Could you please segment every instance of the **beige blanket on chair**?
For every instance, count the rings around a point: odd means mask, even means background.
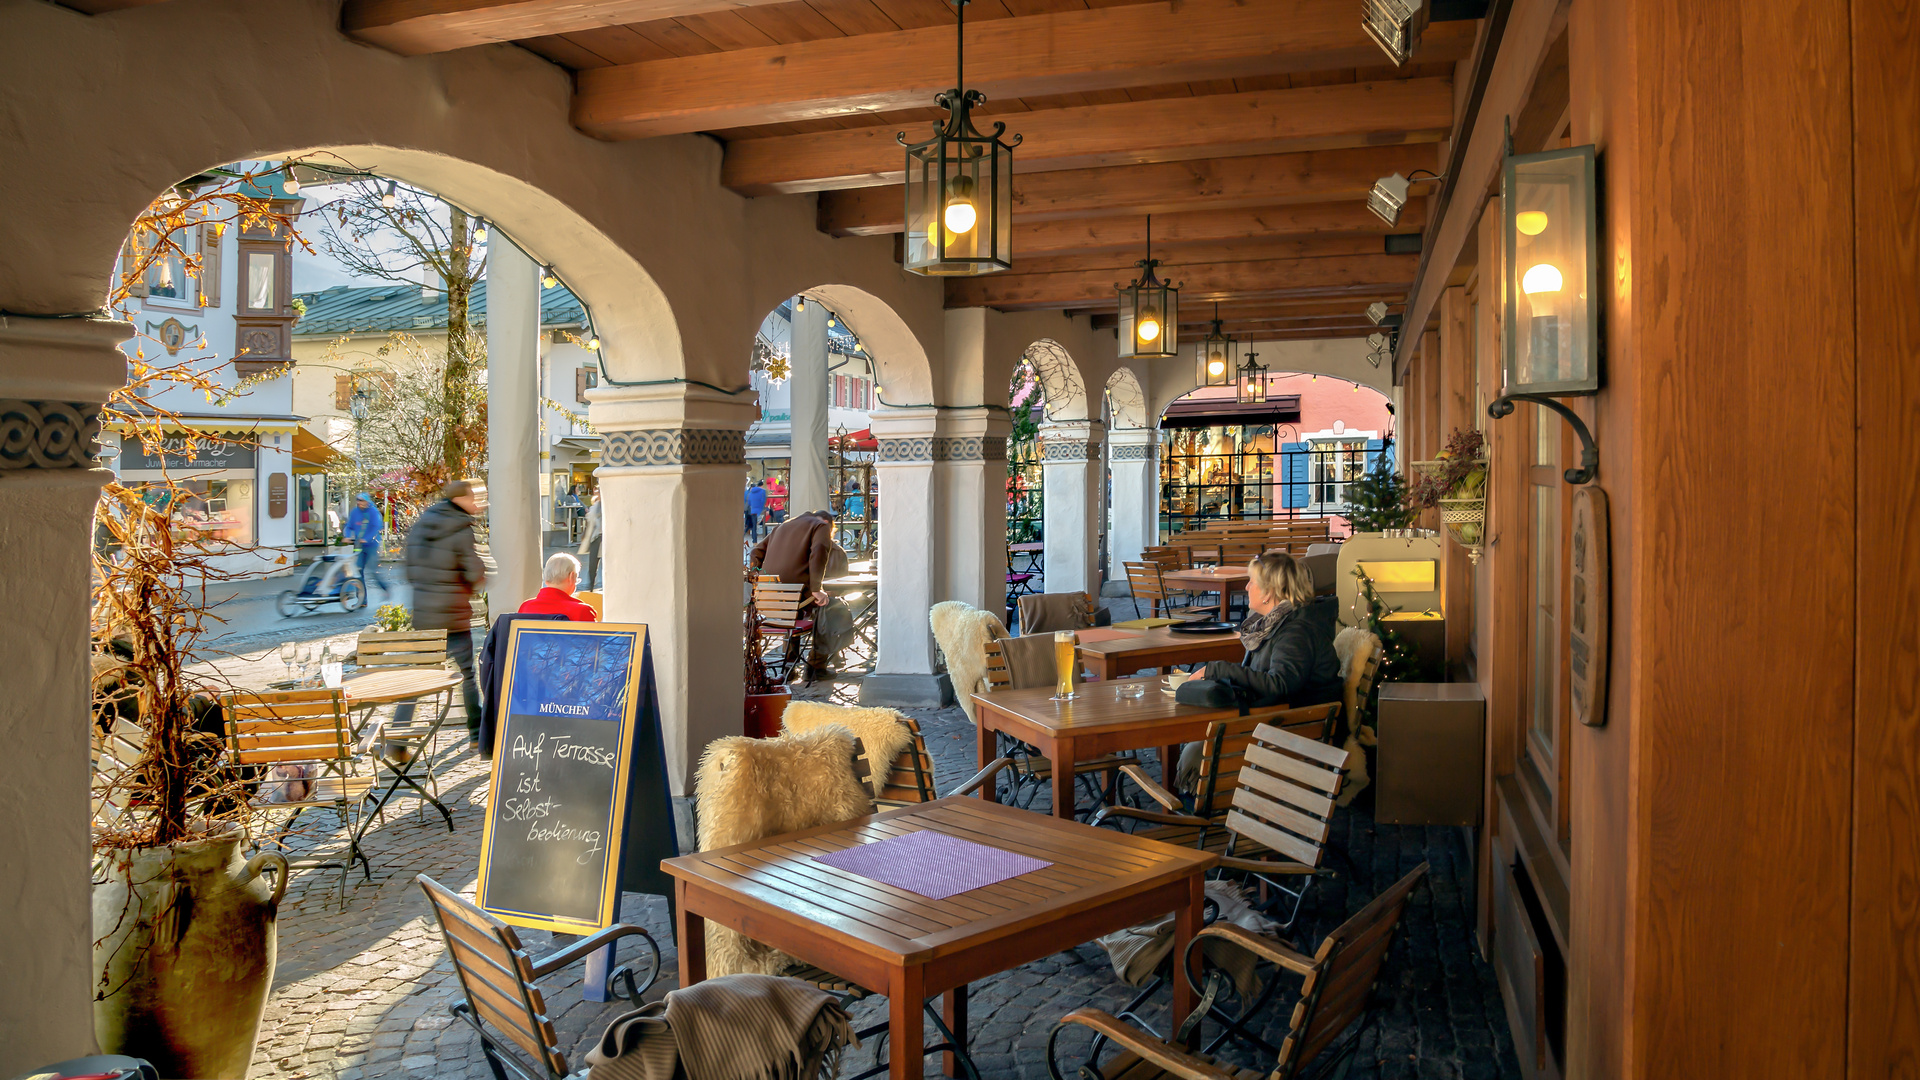
[[[587,1055],[590,1080],[823,1080],[836,1076],[843,1046],[856,1040],[846,1013],[833,995],[795,979],[737,975],[715,978],[666,994],[666,998],[615,1018]]]
[[[703,754],[697,773],[696,788],[699,849],[708,851],[872,814],[874,809],[870,792],[859,784],[851,767],[854,735],[843,726],[828,726],[805,732],[791,732],[770,740],[736,736],[714,740]],[[709,976],[741,973],[778,975],[794,963],[790,957],[710,921],[706,928]]]
[[[932,606],[928,623],[944,656],[954,691],[969,722],[976,720],[970,694],[986,691],[985,650],[987,642],[1008,636],[1005,626],[996,615],[960,601],[945,601]]]
[[[792,732],[806,732],[830,725],[842,725],[861,740],[871,766],[871,785],[876,799],[883,792],[893,764],[912,744],[912,734],[903,715],[893,709],[874,707],[847,707],[812,701],[795,701],[788,705],[782,716],[783,729]]]

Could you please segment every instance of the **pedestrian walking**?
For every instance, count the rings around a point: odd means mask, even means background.
[[[475,518],[485,507],[484,486],[470,480],[453,480],[442,488],[443,500],[423,510],[407,535],[405,554],[407,578],[412,587],[414,629],[447,631],[447,653],[462,673],[461,692],[470,739],[477,747],[481,712],[474,663],[472,599],[487,584],[486,568],[474,540]],[[415,705],[405,702],[395,708],[395,722],[404,725],[411,719]]]
[[[364,585],[370,588],[375,583],[386,593],[393,592],[380,569],[380,545],[385,525],[382,515],[368,493],[362,492],[357,494],[345,526],[345,538],[356,548],[359,573]]]
[[[578,552],[584,563],[582,586],[590,590],[602,588],[601,562],[603,518],[601,500],[596,493],[590,496],[591,501],[586,511],[582,539]]]
[[[767,481],[767,520],[769,524],[776,526],[787,521],[788,505],[788,488],[781,474],[776,473]]]
[[[748,541],[757,540],[759,526],[766,509],[769,495],[762,480],[751,480],[745,492],[746,505],[745,510],[745,533]]]

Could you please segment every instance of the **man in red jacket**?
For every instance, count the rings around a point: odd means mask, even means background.
[[[562,614],[572,621],[597,622],[597,615],[592,607],[574,597],[578,579],[580,564],[574,556],[559,552],[548,559],[543,570],[543,588],[532,598],[524,602],[517,610],[523,614]]]

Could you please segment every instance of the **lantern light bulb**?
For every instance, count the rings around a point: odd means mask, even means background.
[[[1515,221],[1515,226],[1519,233],[1528,236],[1537,236],[1547,228],[1549,223],[1548,215],[1543,211],[1522,211],[1516,214]]]
[[[586,344],[588,351],[598,351],[601,346],[600,340],[596,335],[589,338]]]
[[[1161,329],[1157,310],[1150,308],[1143,310],[1136,324],[1136,337],[1143,342],[1153,342],[1159,337]]]
[[[803,295],[797,298],[795,312],[804,312],[806,308],[806,299]]]
[[[551,266],[545,266],[542,270],[542,277],[541,279],[543,288],[552,288],[558,284],[558,278]]]
[[[489,236],[487,221],[483,218],[479,218],[473,234],[474,243],[479,244],[486,244]]]
[[[1561,272],[1550,263],[1541,263],[1533,266],[1523,275],[1522,290],[1529,295],[1544,293],[1558,293],[1564,284]]]
[[[385,209],[391,209],[395,207],[397,200],[397,183],[390,180],[381,198],[381,206]]]
[[[954,176],[947,185],[948,196],[943,213],[943,221],[949,234],[965,234],[973,229],[977,220],[977,213],[973,198],[976,185],[970,176]]]
[[[1207,367],[1207,371],[1210,378],[1218,378],[1224,373],[1225,367],[1224,359],[1217,354],[1209,358]]]
[[[283,167],[285,179],[283,186],[286,192],[290,195],[298,194],[301,185],[295,176],[292,165],[289,163]]]
[[[837,317],[829,315],[828,324],[829,328],[837,327]]]

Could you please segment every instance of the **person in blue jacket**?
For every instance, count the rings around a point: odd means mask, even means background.
[[[367,585],[377,584],[385,592],[392,592],[379,568],[379,545],[384,529],[384,519],[368,493],[362,492],[356,496],[345,526],[344,535],[357,549],[360,576]]]

